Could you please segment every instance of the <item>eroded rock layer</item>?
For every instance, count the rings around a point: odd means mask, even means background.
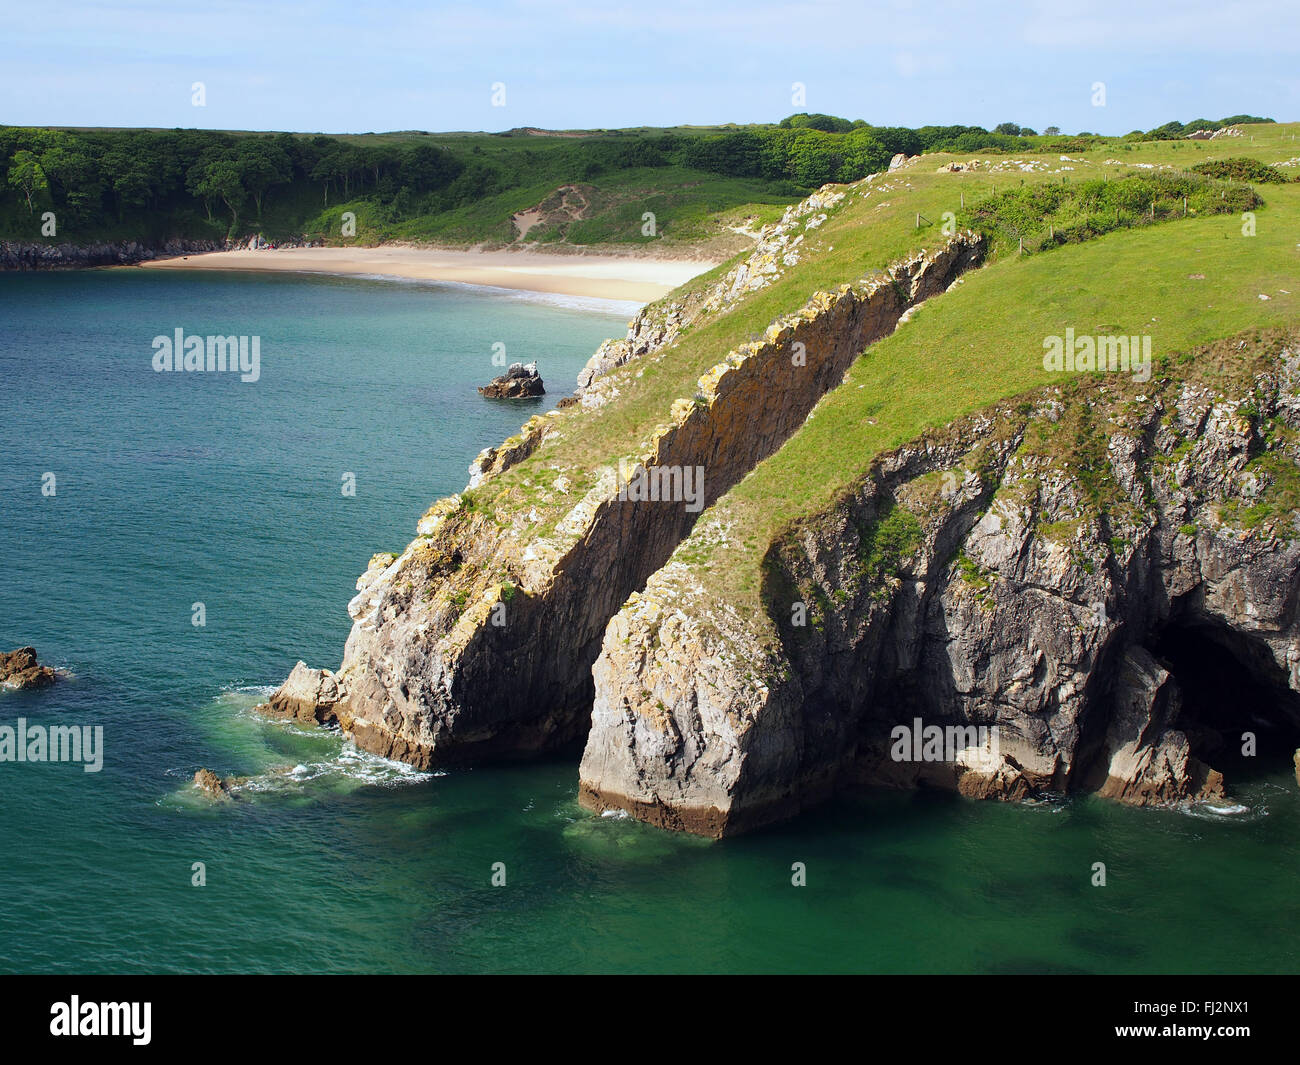
[[[964,232],[936,250],[894,265],[881,280],[814,295],[800,311],[772,323],[762,339],[736,348],[699,380],[695,398],[678,400],[626,474],[607,467],[557,524],[539,531],[538,519],[522,507],[494,505],[494,477],[536,449],[562,417],[533,418],[522,435],[475,464],[473,497],[455,496],[437,503],[418,524],[419,536],[399,555],[376,555],[348,609],[355,623],[336,677],[338,696],[330,711],[365,749],[423,766],[468,759],[521,757],[582,742],[591,712],[591,667],[610,616],[667,560],[701,511],[785,441],[867,345],[892,331],[908,309],[943,290],[983,257],[983,238]],[[648,503],[619,497],[622,488],[649,470],[700,471],[699,496]]]

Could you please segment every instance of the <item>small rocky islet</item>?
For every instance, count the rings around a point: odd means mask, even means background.
[[[545,394],[544,384],[537,367],[536,361],[528,364],[514,363],[509,366],[505,373],[495,378],[485,386],[481,386],[478,390],[484,397],[494,399],[512,399],[540,397]]]
[[[19,690],[32,690],[50,687],[56,682],[57,674],[52,667],[41,665],[38,661],[35,649],[29,645],[6,653],[0,651],[0,685]]]

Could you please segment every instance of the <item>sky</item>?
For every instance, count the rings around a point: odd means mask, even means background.
[[[1180,121],[1248,113],[1286,121],[1300,119],[1300,1],[1159,0],[960,3],[949,0],[818,0],[770,3],[765,0],[595,0],[485,0],[456,4],[402,0],[302,3],[273,0],[47,0],[23,5],[7,0],[0,27],[4,60],[0,86],[0,124],[278,130],[363,133],[393,130],[501,130],[523,126],[563,129],[771,122],[798,111],[830,113],[879,125],[1017,124],[1114,134]]]

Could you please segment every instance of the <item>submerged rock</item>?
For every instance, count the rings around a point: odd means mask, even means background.
[[[196,773],[193,780],[194,786],[210,798],[218,800],[230,799],[230,785],[214,772],[206,768],[200,768]]]
[[[194,786],[211,799],[221,801],[240,798],[235,791],[256,778],[249,776],[232,776],[223,778],[205,767],[198,770],[193,779]],[[286,765],[274,767],[264,772],[261,777],[289,776],[293,771],[293,766]]]
[[[22,690],[44,688],[53,685],[58,677],[51,667],[39,665],[34,647],[27,646],[7,653],[0,653],[0,681],[4,686]]]
[[[528,364],[514,363],[501,375],[485,386],[481,386],[478,391],[487,398],[502,398],[506,399],[538,397],[545,394],[543,381],[537,369],[537,364],[533,362]]]

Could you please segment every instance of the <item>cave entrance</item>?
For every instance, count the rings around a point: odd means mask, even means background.
[[[1229,786],[1292,767],[1293,754],[1300,745],[1300,695],[1289,688],[1285,674],[1261,640],[1219,625],[1196,620],[1170,622],[1147,647],[1177,681],[1181,696],[1181,709],[1173,725],[1187,735],[1192,755],[1223,773]],[[1244,753],[1248,732],[1254,735],[1254,755]]]

